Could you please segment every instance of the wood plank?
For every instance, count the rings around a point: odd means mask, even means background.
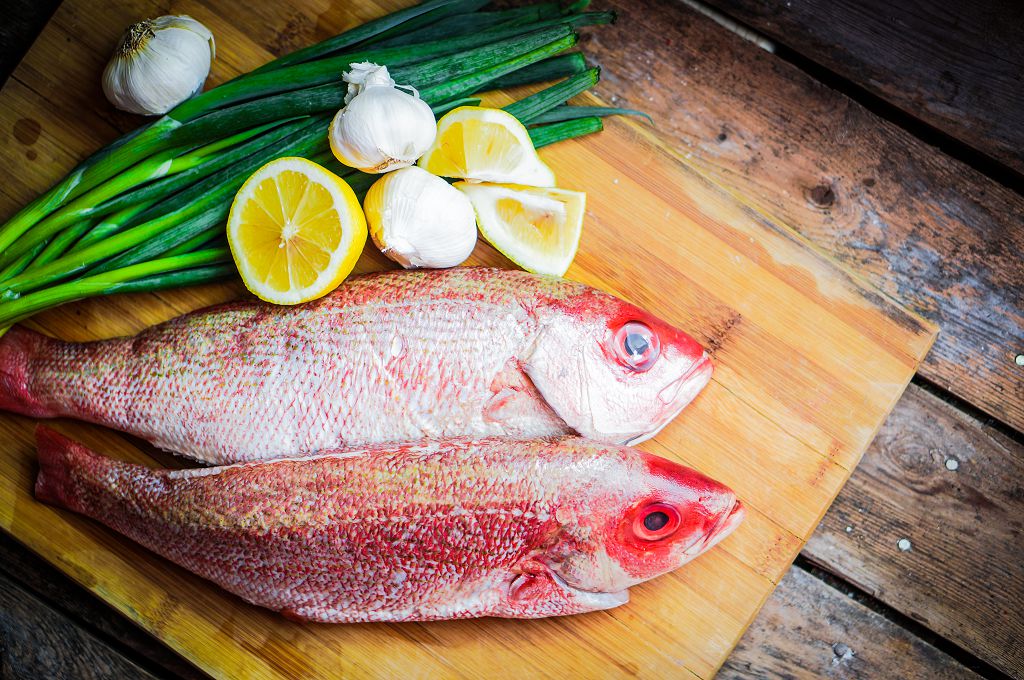
[[[714,352],[719,373],[682,419],[664,429],[648,448],[699,467],[735,487],[751,509],[751,521],[720,547],[681,571],[635,588],[630,606],[595,615],[543,621],[482,621],[406,626],[301,626],[245,604],[115,535],[97,523],[36,503],[30,494],[34,458],[30,418],[0,418],[0,526],[208,672],[233,676],[242,672],[293,677],[326,673],[460,675],[514,668],[525,674],[549,674],[556,663],[593,676],[614,668],[625,673],[710,676],[720,664],[839,489],[934,339],[934,327],[871,289],[793,232],[748,207],[746,201],[701,177],[647,133],[627,122],[611,121],[603,134],[546,148],[542,154],[567,186],[589,191],[587,227],[571,277],[624,296],[698,334]],[[255,9],[243,0],[170,0],[167,11],[189,11],[231,35],[239,68],[262,62],[281,36],[303,42],[319,29],[328,31],[398,5],[302,2]],[[237,287],[222,286],[150,296],[116,298],[68,306],[35,318],[31,325],[60,337],[84,339],[128,333],[210,301],[237,294]],[[85,76],[64,84],[52,77],[50,51],[32,50],[17,75],[24,87],[0,95],[14,98],[9,111],[46,110],[29,100],[61,97],[63,88],[78,88],[75,98],[92,85]],[[25,174],[27,183],[46,184],[74,162],[76,140],[105,135],[88,115],[76,119],[57,126],[47,125],[47,145],[64,156],[40,172]],[[49,28],[73,39],[64,49],[102,55],[101,45],[75,47],[76,27],[117,24],[123,8],[99,8],[94,16],[85,0],[67,0]],[[66,423],[60,427],[87,444],[118,457],[153,463],[154,457],[108,430]],[[506,261],[481,243],[471,263],[503,265]],[[381,268],[381,256],[370,253],[360,261],[359,271]],[[12,169],[28,162],[24,155],[12,155]],[[132,11],[145,9],[143,0],[130,0]],[[162,454],[159,464],[181,465]]]
[[[693,166],[758,209],[795,228],[818,248],[847,264],[868,282],[939,324],[943,331],[921,369],[922,375],[1019,430],[1024,430],[1024,370],[1014,360],[1024,349],[1024,265],[1024,198],[919,141],[786,63],[673,0],[653,0],[643,5],[622,0],[609,0],[601,6],[616,9],[621,19],[610,30],[586,33],[582,48],[605,68],[596,91],[605,99],[652,113],[656,131]]]
[[[0,532],[0,579],[10,584],[12,588],[23,589],[69,623],[84,630],[88,635],[107,641],[115,640],[120,650],[129,649],[137,658],[146,659],[150,666],[165,670],[173,676],[190,680],[198,680],[204,677],[196,668],[94,595],[73,581],[66,575],[6,535]],[[30,611],[28,617],[16,616],[27,627],[32,619]]]
[[[1014,676],[1024,676],[1024,660],[1018,646],[1024,635],[1024,561],[1024,496],[1021,485],[1024,474],[1024,446],[981,424],[922,389],[911,386],[882,428],[859,467],[802,553],[824,568],[847,579],[899,611],[972,652],[980,658]],[[909,540],[908,551],[900,550],[899,541]]]
[[[947,655],[798,567],[793,567],[781,582],[718,675],[718,679],[767,678],[808,679],[825,677],[841,679],[882,678],[974,679],[980,677]]]
[[[892,3],[881,0],[807,0],[796,3],[780,0],[708,0],[712,6],[851,81],[915,117],[1024,173],[1024,45],[1019,34],[1024,22],[1024,5],[1014,0],[989,0],[967,3],[950,0],[934,0]]]
[[[85,678],[106,679],[137,678],[149,680],[155,677],[11,581],[0,578],[0,677],[14,680],[36,678]]]

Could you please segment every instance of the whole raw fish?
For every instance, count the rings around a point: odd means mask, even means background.
[[[130,432],[162,448],[217,464],[261,459],[265,454],[300,455],[339,447],[456,436],[529,438],[577,433],[609,443],[634,443],[653,435],[683,409],[711,378],[711,362],[692,337],[628,303],[575,282],[514,271],[459,268],[432,272],[389,272],[353,278],[324,299],[291,308],[244,300],[188,314],[130,337],[80,344],[60,342],[15,326],[0,341],[0,408],[35,417],[74,417]]]
[[[155,470],[103,457],[41,425],[37,430],[40,470],[34,491],[38,499],[88,515],[189,570],[254,603],[299,619],[329,622],[428,620],[485,616],[528,618],[579,613],[618,606],[628,601],[628,587],[677,568],[725,538],[740,522],[744,512],[732,491],[701,474],[640,450],[570,438],[532,441],[458,440],[333,452],[302,459],[284,459],[192,470]]]

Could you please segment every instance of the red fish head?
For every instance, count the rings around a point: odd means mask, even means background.
[[[567,425],[582,435],[605,443],[632,444],[645,440],[657,433],[685,407],[710,380],[712,365],[702,347],[685,332],[625,301],[592,289],[581,288],[580,292],[538,307],[534,312],[540,328],[530,356],[524,362],[524,368],[546,401]]]
[[[576,536],[583,538],[562,553],[556,570],[566,582],[582,590],[615,592],[676,569],[708,550],[729,535],[742,521],[745,511],[732,490],[695,471],[662,458],[634,450],[630,455],[634,462],[629,465],[628,480],[624,480],[617,492],[592,499],[587,507],[574,513],[587,527]]]

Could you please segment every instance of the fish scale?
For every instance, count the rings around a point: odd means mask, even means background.
[[[91,516],[148,548],[253,603],[299,619],[330,622],[422,620],[484,616],[531,617],[579,613],[616,606],[626,601],[626,588],[680,566],[724,538],[743,517],[733,492],[696,472],[638,450],[572,438],[531,441],[461,439],[340,451],[299,459],[282,459],[195,470],[155,470],[102,457],[46,427],[37,429],[40,468],[35,490],[38,499]],[[634,513],[656,501],[658,509],[669,503],[682,518],[678,535],[641,543],[622,532],[635,530]]]
[[[160,447],[215,465],[257,459],[267,455],[301,455],[336,447],[456,436],[529,438],[578,432],[604,440],[623,441],[654,431],[676,414],[710,378],[710,362],[692,338],[621,300],[573,282],[503,270],[462,268],[435,272],[388,272],[354,278],[323,299],[289,308],[242,300],[189,314],[148,329],[134,337],[78,344],[59,342],[15,326],[0,341],[0,408],[38,417],[77,417],[135,434]],[[662,334],[662,359],[649,374],[633,373],[594,348],[607,341],[609,326],[624,319],[643,319]],[[625,433],[588,431],[600,425],[591,402],[598,391],[609,399],[608,417],[626,422]],[[665,386],[684,386],[672,400],[660,399]],[[581,375],[566,375],[576,365]]]

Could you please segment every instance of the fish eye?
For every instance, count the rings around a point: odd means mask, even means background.
[[[636,321],[632,321],[624,324],[617,332],[614,339],[615,349],[621,363],[631,370],[637,372],[645,372],[651,368],[660,355],[660,344],[658,336],[645,324]]]
[[[681,518],[677,510],[670,505],[662,503],[652,503],[641,510],[637,515],[634,521],[634,532],[640,539],[648,541],[655,541],[663,539],[673,534],[678,528],[681,522]]]
[[[665,512],[659,511],[648,513],[643,521],[645,528],[649,531],[656,532],[669,523],[669,517]]]

